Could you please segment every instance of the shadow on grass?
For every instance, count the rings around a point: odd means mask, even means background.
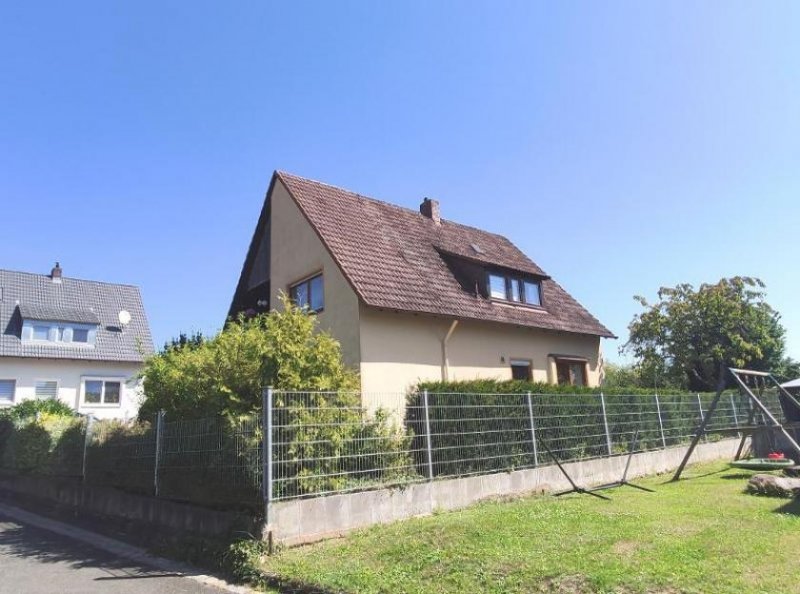
[[[738,473],[733,473],[719,476],[721,479],[730,480],[739,480],[746,479],[748,480],[757,473],[751,472],[736,472]]]
[[[784,514],[788,514],[800,516],[800,499],[796,498],[790,500],[783,505],[775,509],[775,513]]]
[[[696,480],[712,476],[719,475],[724,472],[728,472],[728,468],[724,468],[705,473],[688,476],[683,473],[678,481],[673,480],[674,474],[670,474],[668,478],[659,484],[665,485],[676,482]]]

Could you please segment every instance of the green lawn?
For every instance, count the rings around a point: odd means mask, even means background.
[[[725,593],[800,593],[800,504],[743,494],[747,474],[716,464],[689,468],[686,481],[667,484],[668,476],[654,477],[640,482],[656,489],[655,495],[628,488],[606,492],[614,499],[609,502],[575,494],[564,498],[541,496],[502,502],[483,503],[468,509],[369,529],[338,540],[283,551],[267,559],[262,567],[266,572],[294,582],[333,591],[358,592],[423,593],[621,592],[675,593],[680,592]]]

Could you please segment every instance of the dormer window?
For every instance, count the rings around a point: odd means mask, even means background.
[[[522,303],[535,306],[541,306],[541,286],[539,281],[526,280],[509,276],[494,274],[489,274],[488,278],[489,294],[492,299],[504,300],[515,303]]]
[[[21,337],[23,342],[28,343],[53,344],[64,345],[70,344],[83,345],[94,345],[97,325],[57,322],[52,322],[23,320],[22,333]]]

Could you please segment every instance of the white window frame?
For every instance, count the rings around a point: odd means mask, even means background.
[[[37,384],[46,382],[51,383],[51,382],[56,384],[55,393],[52,399],[55,400],[59,400],[60,390],[60,380],[56,378],[35,378],[33,383],[34,393],[34,400],[42,400],[47,399],[38,396],[36,392]]]
[[[0,408],[11,406],[13,406],[16,402],[17,380],[14,378],[10,378],[0,377],[0,381],[6,381],[12,383],[11,401],[0,401]]]
[[[81,408],[121,408],[125,392],[126,378],[118,376],[81,376],[80,393],[80,404]],[[86,389],[86,381],[99,381],[103,383],[101,395],[101,401],[98,403],[90,403],[85,401]],[[120,384],[120,395],[118,403],[105,403],[105,386],[106,382],[116,382]]]
[[[96,343],[99,324],[88,324],[72,322],[66,322],[35,320],[23,320],[22,343],[51,346],[86,348],[93,348]],[[83,342],[72,340],[68,341],[64,341],[63,337],[67,329],[71,330],[70,334],[73,335],[75,330],[87,330],[87,341]],[[35,327],[44,328],[48,328],[48,339],[40,339],[35,337]],[[26,338],[25,328],[30,328],[29,337]],[[89,340],[94,330],[94,341]],[[49,338],[55,334],[55,341]]]

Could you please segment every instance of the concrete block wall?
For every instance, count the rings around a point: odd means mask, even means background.
[[[555,465],[531,469],[426,482],[393,489],[385,489],[305,499],[274,502],[270,510],[270,523],[265,532],[276,542],[290,546],[338,536],[352,530],[413,517],[425,516],[440,510],[453,510],[462,508],[482,500],[527,493],[556,491],[569,488],[569,483]],[[564,467],[576,483],[582,486],[598,485],[620,480],[628,456],[615,457],[565,463]],[[634,454],[627,478],[638,477],[672,471],[677,468],[686,452],[686,447],[675,447],[666,449]],[[699,444],[690,460],[694,463],[734,457],[739,439],[730,439],[717,442]]]

